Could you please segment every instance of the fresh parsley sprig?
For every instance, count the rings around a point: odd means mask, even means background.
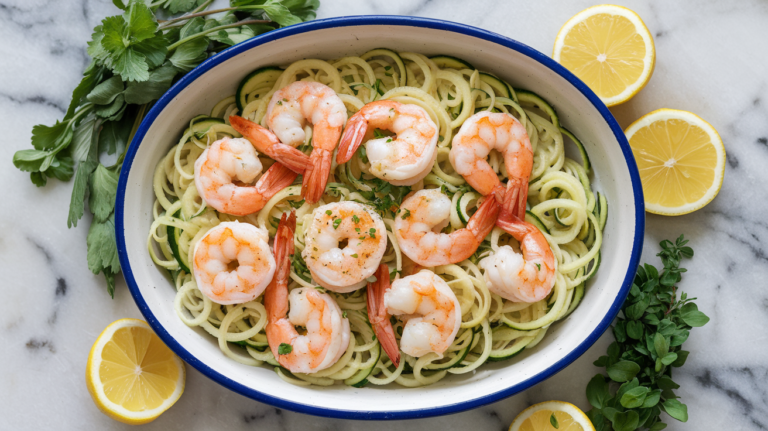
[[[214,0],[158,0],[153,2],[138,0],[112,0],[123,14],[105,18],[95,29],[87,50],[92,60],[83,73],[83,78],[73,92],[72,100],[62,120],[52,126],[36,125],[32,131],[32,148],[14,153],[13,162],[18,169],[30,173],[31,180],[38,187],[44,186],[51,177],[65,182],[75,176],[67,222],[69,228],[75,226],[85,213],[86,201],[93,218],[87,237],[87,257],[89,269],[106,277],[109,295],[114,296],[114,278],[120,271],[114,229],[114,208],[119,174],[128,145],[149,107],[166,92],[174,81],[214,53],[272,29],[314,19],[319,0],[231,0],[229,9],[206,10]],[[112,164],[103,161],[101,155],[116,155],[116,161]],[[172,16],[167,20],[158,20],[156,16]],[[171,15],[188,11],[179,17]]]
[[[679,401],[673,390],[680,387],[672,379],[672,367],[682,367],[690,353],[681,347],[688,337],[691,328],[705,325],[709,319],[684,292],[677,300],[677,285],[686,269],[680,267],[681,258],[692,258],[694,253],[682,235],[674,243],[666,239],[660,243],[662,250],[658,255],[664,266],[661,272],[649,264],[639,267],[628,297],[622,308],[622,317],[618,318],[613,330],[616,341],[609,346],[606,356],[602,356],[593,364],[606,368],[607,377],[599,373],[589,383],[586,391],[588,400],[593,407],[587,414],[597,430],[631,431],[636,429],[661,430],[667,426],[660,420],[660,413],[665,412],[674,419],[684,422],[688,419],[687,406]]]

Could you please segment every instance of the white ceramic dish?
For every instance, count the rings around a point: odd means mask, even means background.
[[[273,31],[217,54],[181,79],[156,103],[143,122],[128,151],[120,177],[117,200],[116,223],[120,261],[132,295],[145,318],[165,343],[189,364],[217,382],[248,397],[283,408],[316,415],[360,419],[399,419],[448,414],[472,408],[515,394],[555,374],[585,352],[610,325],[627,294],[640,258],[644,229],[644,207],[640,180],[632,154],[622,131],[606,107],[580,80],[540,52],[500,35],[456,23],[408,17],[372,16],[320,20]],[[199,328],[188,328],[177,318],[172,305],[175,293],[165,274],[152,261],[146,250],[146,237],[151,221],[153,199],[152,176],[157,163],[177,140],[191,117],[208,112],[225,95],[234,94],[238,82],[250,71],[266,65],[284,65],[303,58],[331,59],[380,47],[418,52],[428,55],[445,54],[463,58],[480,69],[496,74],[515,86],[535,91],[554,105],[563,124],[584,141],[594,169],[594,187],[606,195],[610,208],[604,236],[602,264],[578,309],[564,321],[555,324],[540,345],[508,362],[485,365],[471,375],[449,377],[431,386],[416,389],[336,386],[327,388],[293,386],[281,380],[270,367],[247,367],[223,356],[215,339]]]

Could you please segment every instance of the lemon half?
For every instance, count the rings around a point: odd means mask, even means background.
[[[638,166],[642,182],[647,212],[664,215],[683,215],[701,208],[713,200],[721,188],[725,171],[726,153],[722,140],[716,130],[707,122],[691,112],[669,109],[660,109],[643,116],[628,127],[625,131]]]
[[[634,12],[624,7],[612,5],[599,5],[587,9],[574,16],[560,29],[554,45],[553,58],[585,82],[601,99],[608,106],[614,106],[629,100],[644,87],[652,75],[655,64],[655,48],[652,36],[640,17]]]
[[[86,371],[86,381],[88,389],[98,408],[113,419],[130,424],[142,424],[152,421],[175,403],[182,394],[185,384],[185,370],[183,362],[164,344],[144,321],[133,319],[121,319],[110,324],[98,337],[89,354]]]
[[[533,405],[522,412],[515,418],[509,429],[511,431],[594,431],[595,429],[587,416],[577,407],[570,403],[559,401],[549,401]],[[552,425],[552,416],[554,415],[557,428]]]

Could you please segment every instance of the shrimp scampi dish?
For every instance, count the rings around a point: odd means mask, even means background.
[[[208,114],[191,118],[179,140],[157,164],[153,181],[155,200],[147,247],[154,262],[168,274],[176,289],[173,309],[184,324],[215,337],[224,356],[242,364],[273,370],[283,381],[302,386],[425,386],[455,375],[472,373],[487,362],[503,361],[513,367],[517,353],[533,352],[555,322],[580,317],[577,308],[599,266],[608,202],[603,194],[593,189],[591,167],[584,144],[561,124],[555,108],[534,92],[515,88],[502,79],[456,58],[380,49],[332,60],[306,59],[283,65],[263,67],[244,77],[235,94],[219,100]],[[566,155],[567,146],[575,148],[576,160]]]

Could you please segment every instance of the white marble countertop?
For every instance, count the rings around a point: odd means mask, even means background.
[[[690,110],[712,123],[722,135],[728,154],[724,186],[715,201],[697,213],[675,218],[648,215],[643,261],[656,262],[657,242],[685,233],[697,252],[680,287],[698,299],[698,306],[713,319],[706,327],[694,330],[685,347],[692,352],[685,367],[674,376],[682,386],[678,392],[689,408],[690,421],[684,425],[670,419],[669,430],[768,429],[768,344],[765,329],[768,325],[768,224],[762,215],[768,208],[764,191],[768,176],[768,4],[763,0],[679,2],[639,0],[617,2],[638,12],[656,38],[657,66],[649,85],[631,101],[611,110],[624,128],[644,113],[663,107]],[[30,129],[37,123],[50,124],[61,118],[87,59],[85,47],[92,30],[104,16],[117,13],[109,0],[0,0],[0,111],[4,120],[0,140],[1,181],[7,198],[0,207],[0,276],[3,298],[0,302],[0,429],[127,429],[101,414],[91,401],[83,379],[87,354],[96,336],[109,323],[121,317],[141,317],[121,278],[114,301],[107,297],[103,277],[92,275],[86,265],[86,221],[77,229],[65,228],[72,183],[50,182],[44,189],[33,186],[26,175],[10,165],[13,152],[29,147]],[[591,363],[602,354],[613,336],[608,333],[570,367],[539,385],[503,401],[461,414],[415,421],[367,423],[319,418],[275,409],[226,390],[188,366],[186,391],[177,404],[146,429],[355,429],[384,430],[506,429],[514,416],[531,403],[553,399],[568,400],[586,409],[585,386],[597,370]],[[359,14],[404,14],[446,19],[481,27],[517,39],[549,55],[557,30],[568,18],[595,2],[544,0],[529,2],[494,0],[322,0],[319,17]]]

